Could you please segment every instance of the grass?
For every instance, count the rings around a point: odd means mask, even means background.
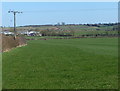
[[[118,34],[118,31],[106,31],[102,30],[98,31],[99,30],[96,30],[92,31],[75,31],[75,34],[76,36],[86,34],[107,34],[105,33],[110,34]]]
[[[74,36],[25,36],[26,39],[40,39],[49,38],[47,39],[52,38],[69,38]]]
[[[117,44],[118,46],[117,40],[119,39],[115,38],[86,38],[82,39],[66,39],[57,40],[59,39],[49,40],[38,40],[28,41],[28,45],[23,47],[16,48],[12,50],[9,52],[3,53],[3,89],[56,89],[114,89],[118,87],[117,85],[118,61]]]
[[[0,91],[2,88],[2,54],[0,52]]]

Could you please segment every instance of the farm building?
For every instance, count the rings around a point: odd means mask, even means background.
[[[2,32],[1,33],[1,34],[8,35],[14,35],[14,33],[9,31],[4,31]]]
[[[25,30],[23,31],[19,31],[16,33],[29,36],[41,36],[43,35],[39,32],[33,31]]]

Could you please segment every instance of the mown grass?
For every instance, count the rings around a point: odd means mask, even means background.
[[[14,49],[9,52],[3,53],[3,89],[55,89],[114,89],[118,87],[117,85],[118,77],[117,78],[118,72],[118,56],[117,49],[118,51],[117,44],[118,46],[117,40],[119,39],[115,38],[87,38],[85,39],[66,39],[57,40],[59,39],[49,40],[38,40],[28,41],[28,45],[23,47],[17,48]]]
[[[2,53],[0,53],[0,91],[2,88]]]
[[[75,35],[74,33],[75,36],[87,34],[107,34],[105,33],[110,34],[118,34],[118,31],[106,31],[102,30],[98,31],[99,30],[95,30],[93,31],[75,31]]]

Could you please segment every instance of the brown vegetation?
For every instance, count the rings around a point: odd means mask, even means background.
[[[1,43],[2,49],[1,51],[4,52],[8,51],[13,48],[20,46],[22,46],[26,45],[26,41],[25,38],[21,37],[17,37],[15,40],[13,36],[11,36],[0,35],[1,36],[3,37],[1,37],[2,39],[1,38],[2,42],[1,41],[2,44]]]

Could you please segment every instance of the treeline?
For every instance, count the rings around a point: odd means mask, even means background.
[[[102,26],[111,26],[118,25],[118,23],[105,23],[91,24],[65,24],[65,22],[61,22],[63,23],[52,24],[42,25],[31,25],[19,26],[20,27],[36,27],[49,26],[73,26],[80,25],[93,26],[99,27]]]
[[[84,24],[82,25],[93,26],[99,27],[102,26],[111,26],[118,25],[118,23],[99,23],[97,24]]]
[[[78,36],[80,37],[116,37],[120,36],[120,34],[85,34],[83,35]]]

